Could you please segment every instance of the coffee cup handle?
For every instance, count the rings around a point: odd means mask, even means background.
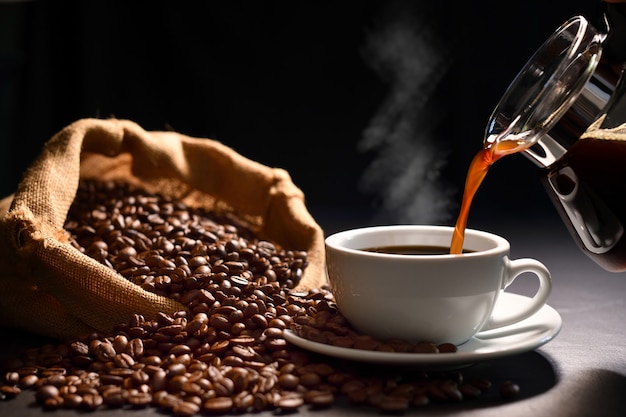
[[[531,316],[537,312],[545,305],[552,290],[552,285],[551,274],[545,265],[535,259],[527,258],[523,258],[512,260],[507,258],[505,262],[505,277],[502,290],[506,289],[517,278],[524,273],[532,273],[539,279],[539,288],[528,304],[522,309],[514,313],[502,316],[492,316],[481,329],[480,331],[484,331],[501,327],[517,323]],[[496,304],[501,301],[497,300]]]

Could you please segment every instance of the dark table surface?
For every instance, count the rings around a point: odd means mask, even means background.
[[[514,380],[522,391],[512,400],[503,400],[495,390],[475,400],[454,404],[432,404],[424,408],[408,410],[405,415],[508,416],[622,416],[626,415],[626,338],[623,321],[626,316],[626,274],[606,272],[580,252],[559,220],[550,217],[546,222],[522,221],[511,224],[478,224],[483,228],[505,236],[512,244],[511,258],[531,257],[541,260],[551,270],[553,277],[553,291],[548,303],[562,316],[562,329],[555,338],[535,350],[483,362],[461,370],[465,378],[484,377],[490,378],[496,388],[504,380]],[[81,415],[85,413],[63,409],[48,414],[35,404],[33,392],[24,392],[15,399],[0,402],[0,416],[6,417],[19,416],[52,415],[60,417]],[[301,407],[297,414],[309,416],[381,415],[376,409],[351,405],[340,397],[332,408],[321,411]],[[2,358],[18,356],[20,349],[39,343],[36,337],[5,330],[2,337]],[[350,216],[345,222],[324,212],[314,213],[327,233],[359,225],[359,218]],[[117,409],[99,411],[89,414],[95,416],[158,416],[164,414],[153,408],[138,410]],[[527,295],[534,291],[533,279],[515,282],[509,290]],[[381,365],[359,364],[366,371],[381,372]],[[271,410],[256,415],[276,415]]]

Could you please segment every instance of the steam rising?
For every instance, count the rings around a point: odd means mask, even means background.
[[[447,222],[451,216],[451,208],[456,206],[451,200],[454,194],[453,188],[442,179],[441,172],[446,164],[446,144],[441,136],[446,130],[440,126],[444,112],[433,99],[438,84],[449,68],[450,57],[445,45],[437,38],[435,29],[429,25],[433,18],[424,11],[411,12],[401,7],[392,10],[383,18],[377,28],[369,34],[363,54],[367,62],[389,86],[388,94],[366,129],[358,145],[360,151],[373,153],[374,158],[363,174],[360,185],[363,191],[377,195],[381,206],[375,220],[387,223],[433,224]]]

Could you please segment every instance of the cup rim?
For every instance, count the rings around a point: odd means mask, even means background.
[[[438,225],[379,225],[353,228],[334,233],[325,238],[325,246],[336,251],[368,257],[395,259],[417,259],[426,260],[460,258],[468,258],[488,256],[498,253],[507,253],[510,249],[510,243],[503,237],[487,231],[468,228],[465,231],[465,243],[469,240],[477,238],[492,242],[492,246],[487,249],[461,253],[462,254],[448,254],[450,253],[432,255],[424,254],[398,254],[364,251],[363,248],[351,248],[344,245],[343,243],[350,240],[355,237],[367,234],[380,233],[386,231],[416,231],[421,232],[429,230],[439,232],[445,232],[451,239],[455,227]]]

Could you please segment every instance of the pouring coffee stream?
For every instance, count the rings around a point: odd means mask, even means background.
[[[462,204],[451,244],[451,253],[461,253],[469,208],[473,197],[491,165],[503,156],[521,152],[539,167],[542,181],[556,208],[579,247],[598,264],[609,271],[626,271],[626,145],[626,82],[622,76],[626,53],[626,5],[604,3],[604,31],[597,30],[582,16],[575,16],[560,26],[536,52],[512,82],[493,112],[487,125],[483,147],[472,160],[467,176]]]
[[[492,142],[485,141],[485,147],[476,154],[471,162],[467,175],[460,213],[457,219],[450,247],[450,254],[458,254],[462,253],[466,225],[471,204],[475,194],[486,175],[491,165],[503,156],[522,151],[528,147],[528,143],[523,140],[508,140],[495,140]]]

